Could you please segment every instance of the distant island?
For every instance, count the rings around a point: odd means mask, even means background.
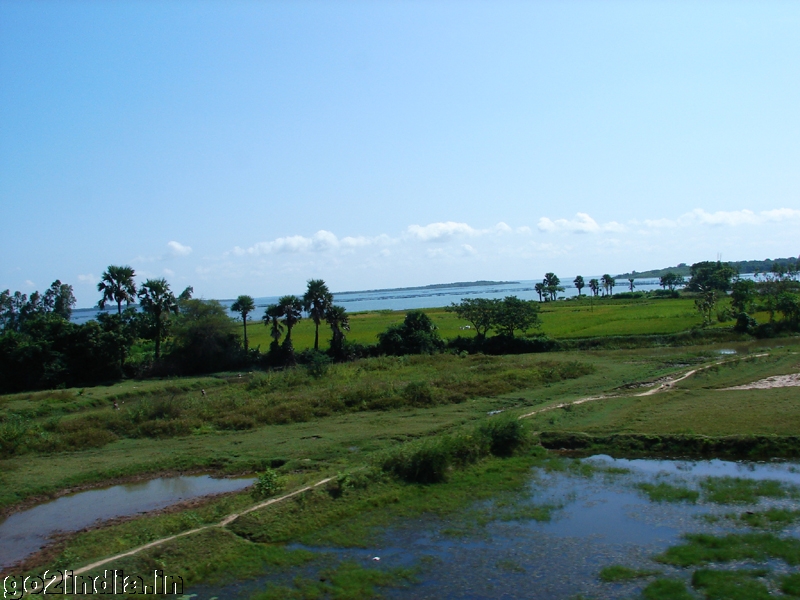
[[[350,294],[361,293],[384,292],[392,292],[405,291],[422,290],[443,289],[482,286],[504,285],[511,284],[518,284],[518,281],[494,281],[480,280],[469,282],[458,282],[442,284],[433,284],[421,286],[364,290],[336,292],[333,294]]]
[[[795,258],[779,258],[777,259],[751,260],[745,261],[725,261],[740,273],[761,273],[770,272],[774,265],[786,265],[790,263],[795,264]],[[620,274],[615,276],[617,278],[659,278],[669,272],[686,277],[690,276],[690,266],[685,263],[679,263],[677,266],[641,272],[633,271],[629,273]]]

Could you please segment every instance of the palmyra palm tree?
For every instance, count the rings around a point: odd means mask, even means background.
[[[263,320],[265,325],[271,326],[270,332],[270,336],[273,340],[272,345],[277,348],[283,330],[283,326],[279,320],[283,315],[282,307],[277,304],[271,304],[266,308]]]
[[[247,323],[247,315],[255,309],[255,303],[252,297],[248,295],[240,295],[237,299],[231,306],[230,311],[238,313],[242,316],[244,331],[244,344],[245,352],[248,351]]]
[[[574,279],[573,283],[577,289],[578,291],[578,296],[582,295],[581,294],[581,291],[585,285],[584,278],[580,275],[579,275]]]
[[[604,274],[601,279],[602,279],[603,288],[606,296],[607,295],[614,291],[612,290],[615,284],[615,280],[608,274]]]
[[[629,288],[632,293],[634,289],[636,287],[634,281],[635,281],[634,278],[628,278],[629,284]]]
[[[142,310],[150,315],[153,321],[155,348],[155,360],[159,361],[161,342],[166,335],[168,317],[170,313],[177,314],[179,310],[177,300],[171,291],[166,279],[148,279],[141,287],[138,293]]]
[[[325,319],[328,308],[332,305],[333,297],[324,281],[320,279],[312,279],[307,282],[307,290],[303,298],[303,308],[309,315],[315,324],[315,329],[314,350],[319,350],[319,325]]]
[[[102,275],[101,280],[98,284],[97,289],[104,294],[97,305],[104,310],[106,302],[116,302],[118,305],[118,314],[121,314],[121,305],[124,301],[128,305],[136,299],[137,290],[133,279],[135,275],[134,269],[129,266],[115,266],[111,265]]]
[[[291,332],[295,324],[301,320],[303,304],[301,299],[294,295],[287,295],[279,298],[278,305],[281,309],[283,319],[283,323],[286,327],[287,331],[286,338],[283,343],[286,345],[291,345]]]
[[[599,281],[595,278],[592,278],[589,283],[589,285],[590,289],[595,297],[598,295],[600,289],[600,285]]]
[[[543,282],[540,282],[535,284],[534,289],[537,293],[539,297],[539,301],[542,302],[543,296],[545,292],[545,286]]]
[[[330,305],[327,310],[325,316],[326,322],[330,325],[332,332],[331,348],[335,354],[341,352],[343,344],[345,338],[344,331],[350,331],[349,317],[346,312],[346,310],[343,306]]]

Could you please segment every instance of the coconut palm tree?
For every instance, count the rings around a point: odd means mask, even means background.
[[[155,342],[155,358],[157,362],[160,358],[160,352],[161,342],[166,336],[168,325],[169,313],[178,314],[179,310],[177,300],[171,291],[166,279],[148,279],[140,288],[138,293],[142,310],[152,318],[152,337]]]
[[[320,279],[312,279],[307,282],[307,290],[303,298],[303,308],[309,315],[315,324],[315,331],[314,350],[319,350],[319,326],[322,321],[326,319],[326,313],[333,301],[333,296],[324,281]]]
[[[580,275],[579,275],[574,279],[573,283],[577,289],[578,291],[578,296],[582,295],[581,294],[581,291],[585,286],[584,278]]]
[[[343,306],[330,305],[327,309],[325,316],[326,322],[330,325],[332,332],[331,348],[335,356],[341,352],[345,337],[343,331],[350,331],[349,317],[346,312],[346,310]]]
[[[116,266],[110,265],[102,275],[97,287],[103,295],[97,306],[104,310],[106,302],[116,302],[118,305],[118,314],[121,315],[121,305],[124,301],[128,305],[136,299],[137,290],[133,279],[135,275],[134,269],[129,266]]]
[[[248,351],[247,323],[247,315],[255,309],[255,304],[253,298],[248,295],[240,295],[237,299],[231,306],[230,311],[238,313],[242,316],[244,331],[244,344],[245,352]]]

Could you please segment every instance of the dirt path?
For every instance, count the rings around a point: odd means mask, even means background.
[[[321,480],[316,483],[299,489],[279,497],[270,499],[250,507],[243,511],[226,516],[223,520],[218,523],[204,526],[150,542],[146,544],[92,563],[83,567],[71,571],[73,576],[80,575],[122,558],[134,555],[144,550],[158,546],[170,541],[206,530],[216,528],[223,528],[241,516],[277,503],[318,487],[329,482],[334,478],[330,477]],[[61,582],[63,578],[59,577],[51,582],[56,585]]]
[[[678,383],[701,371],[720,365],[739,361],[768,356],[768,353],[762,353],[734,359],[717,361],[711,364],[691,370],[679,376],[675,376],[664,379],[655,387],[646,391],[630,395],[626,394],[608,395],[603,395],[584,398],[570,402],[562,403],[542,408],[519,416],[518,419],[527,418],[545,412],[594,401],[630,397],[641,397],[650,396],[659,393],[669,391]],[[789,385],[796,385],[800,386],[800,374],[793,376],[778,376],[781,377],[797,377],[799,382]],[[742,386],[735,388],[725,388],[728,389],[752,389]],[[769,380],[776,378],[766,378]]]
[[[800,387],[800,373],[783,375],[768,377],[764,379],[747,384],[725,388],[719,391],[738,390],[761,389],[771,389],[783,387]]]

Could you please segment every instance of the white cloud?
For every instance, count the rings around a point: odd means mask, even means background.
[[[591,216],[586,213],[577,213],[576,218],[571,220],[563,219],[557,219],[554,221],[549,218],[545,217],[540,218],[537,226],[540,231],[548,232],[566,231],[576,233],[587,233],[620,232],[625,231],[625,226],[617,222],[613,221],[603,224],[598,224]]]
[[[512,233],[513,229],[504,222],[499,222],[495,226],[485,229],[476,229],[465,223],[459,222],[448,221],[431,223],[425,226],[415,225],[410,225],[407,229],[407,234],[414,239],[425,242],[443,242],[458,236],[468,236],[472,237],[490,234],[503,234]]]
[[[759,225],[769,222],[782,222],[800,220],[800,210],[781,208],[757,212],[746,209],[734,211],[718,211],[711,213],[701,209],[696,209],[680,216],[676,219],[666,219],[644,220],[645,225],[652,228],[662,228],[669,227],[701,225],[736,227],[742,225]]]
[[[434,241],[443,241],[458,235],[477,235],[478,232],[466,223],[461,223],[449,221],[443,222],[432,223],[423,227],[415,224],[408,227],[407,232],[413,237],[421,241],[427,242]]]
[[[79,282],[81,283],[93,285],[98,281],[98,278],[92,274],[79,274],[77,277]]]
[[[174,276],[175,274],[175,272],[173,270],[166,268],[164,270],[163,268],[163,273],[168,276]]]
[[[35,283],[29,279],[26,279],[24,282],[25,286],[31,288],[35,287]]]
[[[167,245],[169,248],[172,256],[189,256],[192,252],[192,247],[184,245],[176,241],[170,241]]]

